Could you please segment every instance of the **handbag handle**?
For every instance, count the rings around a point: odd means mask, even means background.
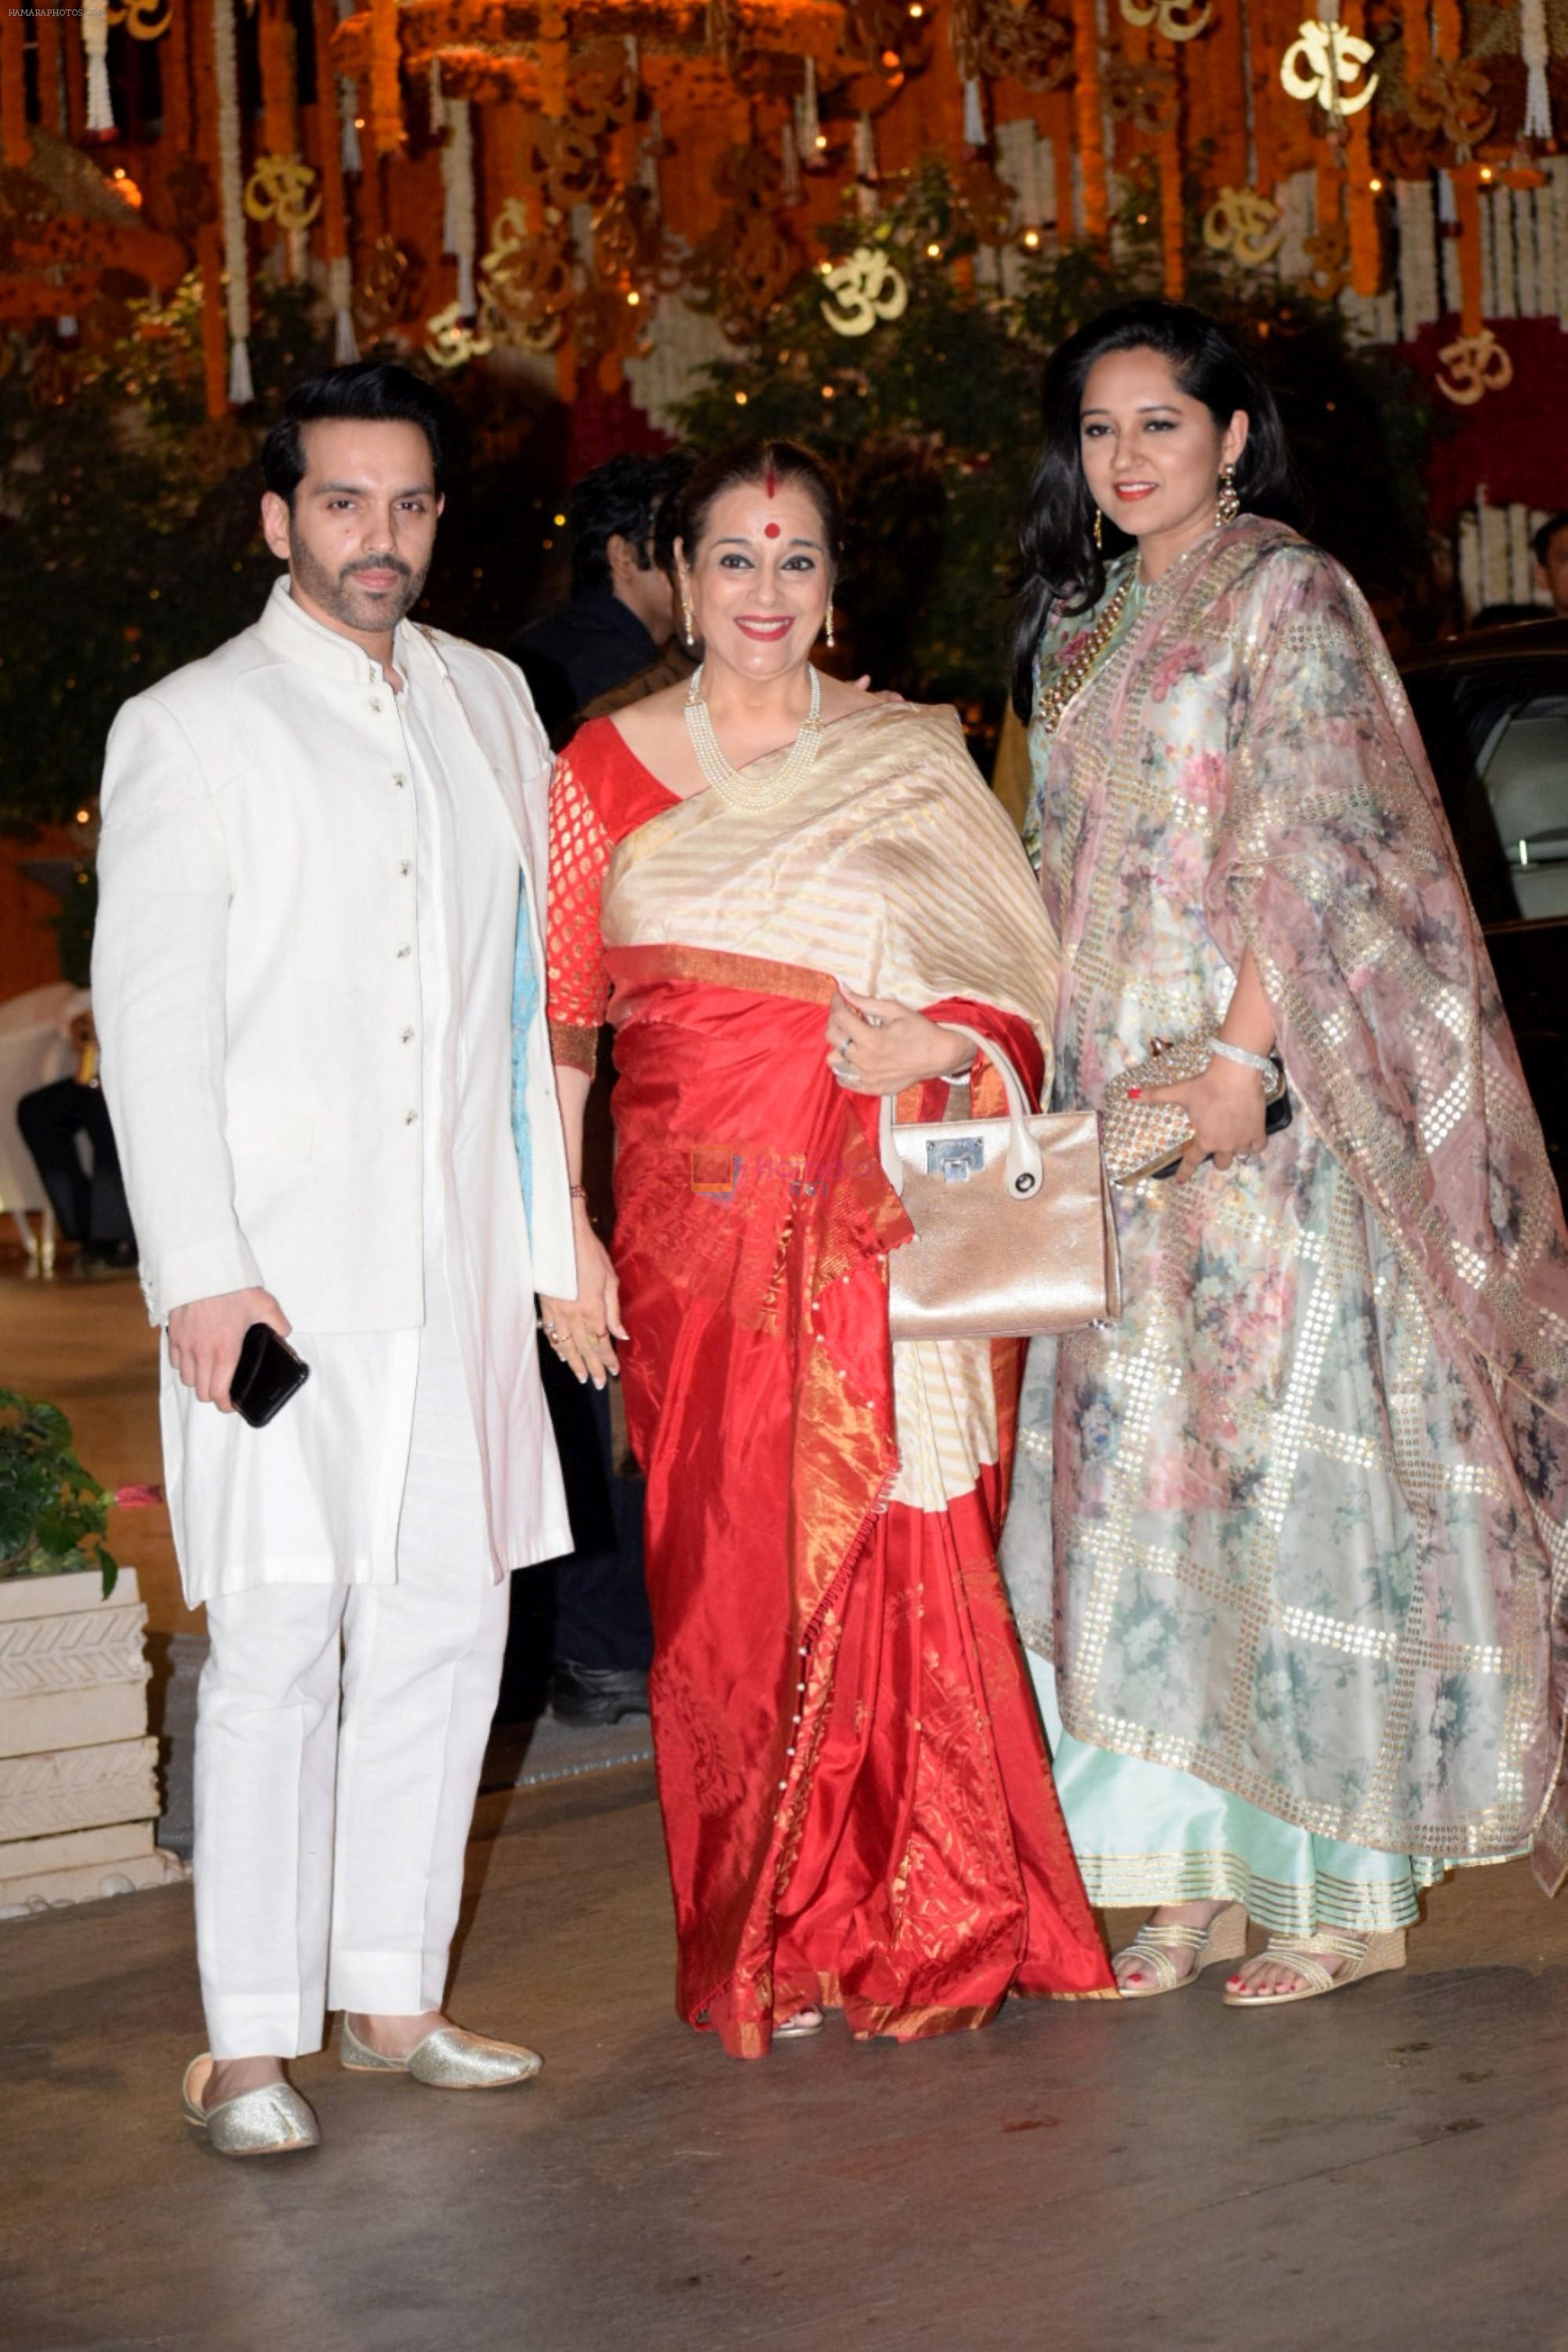
[[[1038,1192],[1043,1181],[1043,1159],[1027,1125],[1027,1098],[1017,1073],[1005,1051],[979,1032],[960,1023],[942,1023],[970,1039],[1000,1075],[1005,1094],[1010,1131],[1006,1157],[1006,1190],[1016,1199],[1028,1199]],[[879,1154],[884,1173],[894,1192],[901,1198],[906,1168],[894,1145],[895,1095],[885,1095],[879,1099]]]

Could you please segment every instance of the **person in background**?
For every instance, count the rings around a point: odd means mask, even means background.
[[[77,1278],[100,1279],[134,1272],[136,1248],[112,1128],[99,1076],[99,1049],[89,992],[82,989],[66,1002],[59,1024],[79,1055],[75,1075],[25,1095],[16,1104],[16,1124],[35,1161],[59,1231],[79,1245],[72,1270]],[[90,1166],[84,1166],[79,1144],[86,1139]]]
[[[1551,595],[1553,613],[1557,617],[1568,617],[1568,511],[1559,511],[1549,517],[1533,536],[1532,546],[1536,562],[1538,584]]]
[[[690,462],[679,455],[653,458],[627,455],[587,475],[570,498],[574,594],[573,603],[523,633],[515,648],[558,749],[579,725],[688,677],[696,663],[672,631],[675,603],[672,515]],[[601,1728],[647,1712],[647,1670],[653,1649],[642,1547],[643,1481],[629,1455],[618,1393],[579,1385],[542,1345],[542,1377],[560,1452],[575,1548],[546,1571],[552,1589],[551,1705],[557,1721]],[[606,1054],[585,1114],[583,1178],[593,1223],[606,1243],[612,1231],[610,1073]],[[531,1603],[525,1601],[512,1636],[514,1656],[534,1639]]]
[[[674,631],[674,596],[668,574],[656,561],[655,536],[659,510],[689,471],[689,461],[678,454],[652,457],[626,453],[588,473],[571,491],[567,509],[572,547],[572,601],[523,629],[508,648],[529,683],[542,724],[557,747],[569,735],[584,706],[656,663]]]

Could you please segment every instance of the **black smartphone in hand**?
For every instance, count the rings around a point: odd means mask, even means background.
[[[250,1426],[259,1428],[270,1422],[310,1377],[310,1368],[270,1326],[257,1321],[246,1332],[229,1391],[231,1405]]]

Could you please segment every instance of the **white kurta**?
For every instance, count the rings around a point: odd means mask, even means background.
[[[473,1402],[484,1339],[482,1314],[466,1294],[459,1255],[447,1245],[463,1211],[452,1182],[451,1134],[463,1100],[465,958],[460,920],[465,878],[481,879],[513,855],[494,793],[473,790],[458,802],[443,755],[438,708],[412,674],[395,697],[417,819],[410,946],[418,959],[419,1013],[402,1032],[410,1058],[409,1119],[422,1122],[424,1328],[367,1333],[294,1329],[290,1342],[310,1367],[310,1380],[264,1430],[202,1403],[171,1371],[164,1342],[161,1402],[165,1471],[177,1549],[192,1600],[275,1582],[374,1584],[496,1576],[524,1562],[505,1559],[490,1530]]]

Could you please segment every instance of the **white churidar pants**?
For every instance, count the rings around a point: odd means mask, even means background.
[[[450,1292],[444,1242],[446,1172],[438,1142],[449,991],[443,856],[453,837],[445,779],[423,733],[408,729],[419,823],[418,904],[426,1136],[425,1327],[418,1332],[357,1337],[349,1348],[300,1334],[317,1408],[345,1427],[374,1400],[365,1460],[380,1460],[396,1419],[397,1381],[363,1380],[363,1350],[375,1351],[374,1370],[412,1346],[417,1352],[411,1426],[396,1521],[395,1582],[263,1581],[208,1598],[209,1656],[200,1682],[197,1732],[195,1867],[198,1957],[211,2051],[216,2058],[303,2055],[322,2047],[325,2009],[402,2016],[440,2008],[462,1889],[464,1853],[500,1680],[509,1618],[510,1579],[493,1579],[481,1464]],[[258,1489],[260,1532],[279,1523],[285,1496],[268,1480]]]

